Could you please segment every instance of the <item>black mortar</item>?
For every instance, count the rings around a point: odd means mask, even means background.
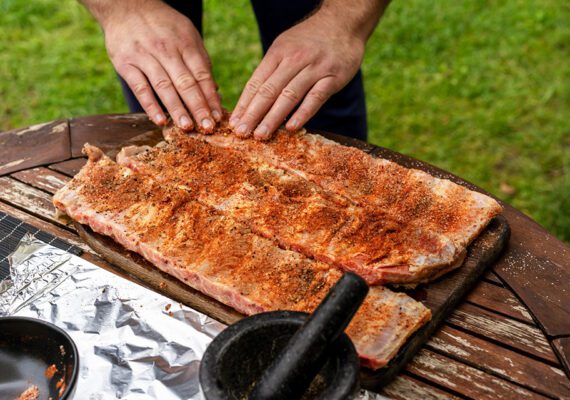
[[[245,400],[262,374],[273,361],[307,319],[309,315],[305,313],[286,311],[276,311],[256,315],[242,320],[223,331],[210,345],[204,355],[200,370],[200,381],[207,400]],[[359,366],[358,357],[353,345],[347,335],[343,333],[332,345],[327,361],[313,381],[303,399],[341,400],[351,398],[356,392],[359,386],[358,380]]]

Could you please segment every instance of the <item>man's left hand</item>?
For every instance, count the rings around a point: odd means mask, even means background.
[[[365,40],[349,32],[345,25],[331,17],[317,12],[312,16],[281,34],[274,42],[246,85],[234,110],[230,119],[230,124],[238,136],[245,137],[252,135],[257,139],[264,140],[269,138],[295,108],[300,103],[298,108],[285,124],[288,131],[296,131],[308,121],[332,95],[342,89],[355,75],[361,65],[365,48]]]

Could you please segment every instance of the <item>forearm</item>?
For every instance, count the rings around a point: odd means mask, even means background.
[[[79,0],[88,10],[102,27],[105,28],[105,26],[110,20],[121,17],[130,13],[134,13],[143,9],[148,9],[148,7],[153,7],[163,2],[160,0],[84,0]]]
[[[360,39],[365,43],[373,32],[380,18],[390,2],[390,0],[353,0],[349,2],[345,0],[324,0],[319,9],[315,15],[340,26],[346,32],[351,35]]]

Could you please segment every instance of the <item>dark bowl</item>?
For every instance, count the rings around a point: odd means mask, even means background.
[[[22,317],[2,317],[0,321],[0,398],[16,398],[24,391],[32,385],[38,386],[41,398],[51,398],[55,400],[71,399],[75,389],[79,366],[78,351],[72,340],[66,332],[54,325],[37,319]],[[56,370],[50,379],[47,367],[55,364]]]
[[[207,400],[245,400],[263,372],[284,347],[290,338],[309,316],[305,312],[277,311],[259,314],[244,319],[230,326],[215,338],[206,350],[200,366],[200,382]],[[317,399],[336,400],[352,398],[359,387],[359,363],[357,354],[351,341],[345,333],[333,345],[328,360],[311,384],[303,399]]]

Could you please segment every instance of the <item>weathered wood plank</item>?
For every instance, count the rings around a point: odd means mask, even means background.
[[[39,216],[56,224],[62,226],[67,226],[65,223],[56,217],[56,211],[51,200],[51,195],[8,177],[0,177],[0,200],[20,208],[24,209],[33,214]]]
[[[518,351],[529,354],[559,366],[559,363],[550,346],[546,338],[540,329],[467,303],[463,303],[450,315],[446,322],[452,325],[484,337],[515,349]]]
[[[469,293],[466,299],[472,303],[506,315],[517,320],[535,325],[531,315],[529,313],[525,306],[518,300],[510,290],[496,286],[496,285],[482,281],[476,285],[474,289]]]
[[[52,194],[65,185],[70,179],[67,175],[62,174],[44,167],[39,167],[19,172],[10,175],[14,178],[36,188],[46,191]]]
[[[106,152],[112,149],[116,149],[124,145],[126,141],[135,137],[140,136],[143,143],[146,136],[155,136],[161,133],[161,129],[152,123],[145,114],[115,114],[117,115],[89,116],[70,119],[71,141],[71,157],[80,157],[83,146],[86,142],[99,147]]]
[[[0,133],[0,175],[49,163],[61,161],[70,157],[70,141],[68,120],[61,120]]]
[[[82,167],[86,164],[87,160],[86,158],[76,158],[68,160],[62,162],[50,165],[49,168],[71,177],[77,174]]]
[[[570,398],[570,380],[564,379],[565,375],[561,369],[522,355],[448,326],[444,326],[427,343],[428,348],[433,349],[449,357],[453,358],[473,367],[495,375],[548,396],[559,398]]]
[[[570,337],[565,337],[561,338],[557,338],[552,341],[554,349],[558,355],[564,368],[568,379],[570,379],[570,373],[567,371],[570,371]]]
[[[502,282],[492,270],[488,270],[490,271],[487,271],[483,278],[487,281],[490,282],[491,282],[501,287],[505,287],[504,286]]]
[[[516,210],[506,209],[506,214],[512,223],[519,227],[509,245],[509,249],[494,267],[494,271],[499,275],[528,307],[546,333],[550,336],[570,336],[570,270],[570,250],[533,221]]]
[[[485,399],[541,399],[548,398],[539,394],[526,389],[500,378],[486,373],[477,369],[461,363],[449,358],[426,349],[422,349],[414,359],[408,364],[406,369],[413,374],[428,380],[469,398],[484,400]]]
[[[395,400],[448,400],[459,399],[457,397],[420,381],[410,376],[404,374],[400,374],[388,385],[379,393],[381,394]]]

